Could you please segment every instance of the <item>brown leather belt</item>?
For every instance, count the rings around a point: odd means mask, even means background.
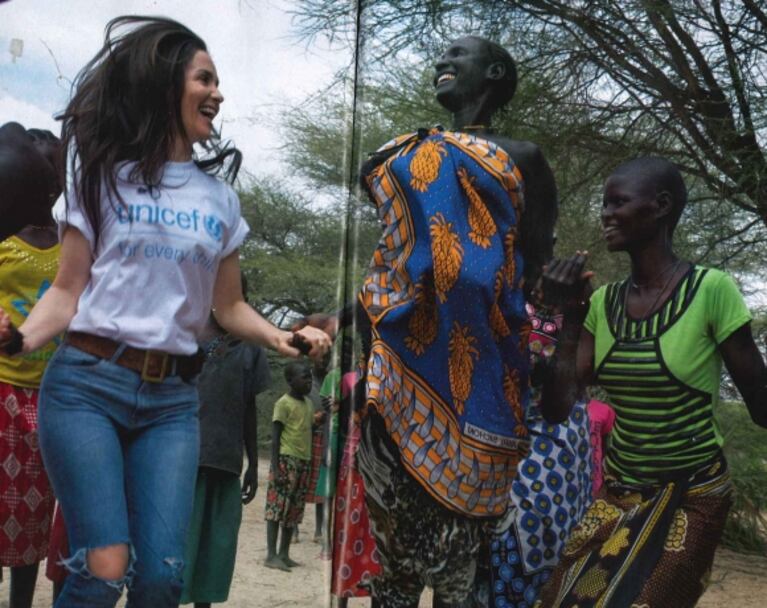
[[[202,367],[204,357],[201,351],[193,355],[173,355],[161,351],[141,349],[127,346],[114,363],[137,372],[141,375],[142,380],[155,383],[160,383],[168,376],[178,375],[185,380],[189,380],[199,373]],[[107,338],[82,332],[73,331],[66,333],[65,342],[89,354],[105,359],[111,359],[122,344]]]

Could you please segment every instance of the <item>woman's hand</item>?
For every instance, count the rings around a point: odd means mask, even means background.
[[[277,327],[263,317],[243,300],[238,251],[235,251],[221,261],[216,279],[213,296],[213,313],[219,324],[228,332],[242,339],[269,347],[286,356],[297,357],[304,352],[314,359],[319,359],[330,349],[331,339],[326,333],[319,329],[307,326],[295,332],[285,331]]]
[[[293,332],[282,332],[279,340],[275,347],[278,351],[285,355],[294,357],[300,354],[306,354],[311,358],[320,361],[332,346],[332,341],[329,335],[322,330],[307,325],[301,329]]]
[[[593,272],[584,270],[588,255],[587,251],[577,251],[575,255],[564,259],[553,259],[545,266],[542,281],[542,303],[563,313],[579,313],[584,315],[588,308],[588,302],[593,289],[589,280],[594,276]]]
[[[322,330],[333,339],[336,337],[339,326],[338,316],[325,313],[314,313],[302,318],[294,323],[291,327],[291,331],[296,332],[308,326]]]

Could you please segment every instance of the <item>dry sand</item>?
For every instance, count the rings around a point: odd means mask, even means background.
[[[263,566],[265,554],[265,528],[263,517],[266,483],[266,458],[261,458],[260,485],[257,496],[251,504],[245,507],[243,523],[240,532],[238,558],[229,600],[225,605],[230,608],[315,608],[328,606],[330,598],[327,591],[329,562],[319,560],[320,546],[312,542],[315,518],[313,505],[308,504],[301,530],[299,543],[292,547],[291,557],[303,565],[288,573],[268,569]],[[723,549],[718,552],[709,589],[698,604],[699,608],[722,608],[734,606],[741,608],[761,608],[767,605],[767,558],[742,555]],[[50,583],[40,574],[34,608],[47,608],[51,605]],[[6,570],[6,580],[0,587],[0,608],[8,606],[8,579]],[[357,608],[370,605],[367,599],[356,599],[349,602],[349,608]],[[421,600],[421,607],[431,606],[428,589]]]

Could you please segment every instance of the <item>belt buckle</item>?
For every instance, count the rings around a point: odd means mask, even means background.
[[[164,381],[167,373],[169,354],[161,351],[145,350],[144,359],[141,374],[141,380],[152,383],[160,383]],[[158,376],[152,376],[149,372],[149,362],[152,355],[162,356],[162,360],[160,372]]]

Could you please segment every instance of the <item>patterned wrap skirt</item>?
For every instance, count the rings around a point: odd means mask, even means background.
[[[265,511],[265,520],[278,522],[285,527],[292,527],[302,522],[310,473],[310,461],[283,454],[279,454],[278,472],[270,470],[268,484]]]
[[[323,462],[324,448],[323,433],[322,426],[318,429],[314,429],[312,433],[312,438],[311,467],[306,496],[306,503],[322,503],[325,499],[318,491],[318,486],[321,468]]]
[[[530,422],[531,451],[519,464],[517,476],[512,485],[510,505],[505,516],[496,525],[489,539],[489,569],[480,568],[475,585],[475,600],[478,605],[499,608],[528,608],[532,606],[557,563],[570,531],[581,519],[592,501],[592,456],[589,418],[585,404],[576,403],[568,419],[561,424],[550,424],[541,418]]]
[[[731,505],[732,484],[724,456],[718,456],[685,479],[678,479],[659,486],[641,487],[626,485],[608,476],[605,485],[581,521],[573,530],[564,548],[561,560],[535,607],[602,607],[683,608],[695,606],[706,587],[715,552],[723,531],[727,513]]]
[[[372,578],[381,574],[380,556],[377,549],[365,500],[365,487],[363,479],[356,466],[356,455],[360,439],[360,429],[356,423],[346,442],[338,475],[338,494],[335,501],[333,544],[333,558],[331,593],[339,597],[358,597],[370,595],[369,585]]]
[[[54,505],[53,493],[46,473],[44,469],[38,440],[37,425],[38,389],[22,388],[0,382],[0,566],[12,567],[30,565],[41,561],[47,556],[50,530]]]

